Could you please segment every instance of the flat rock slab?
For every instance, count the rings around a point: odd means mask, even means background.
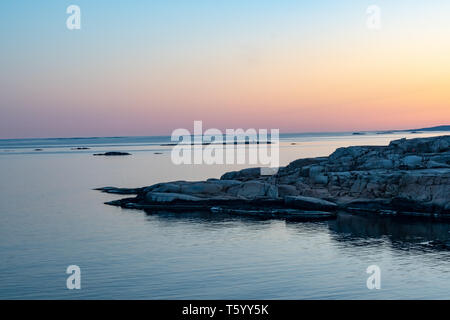
[[[194,202],[203,200],[201,198],[185,194],[175,193],[166,193],[152,192],[148,192],[145,197],[148,202],[150,203],[154,202],[159,203],[168,203],[173,202],[178,200],[185,201],[190,201]]]
[[[175,181],[134,189],[104,188],[99,190],[110,193],[137,194],[136,198],[112,202],[108,204],[154,210],[159,208],[174,209],[187,212],[191,209],[220,210],[234,214],[278,217],[295,216],[303,218],[330,217],[338,210],[392,214],[412,213],[450,215],[450,136],[392,141],[388,146],[355,146],[338,149],[328,157],[296,160],[273,175],[267,176],[261,174],[261,168],[252,168],[226,173],[219,179],[209,179],[205,181]],[[100,155],[123,155],[123,153],[108,152]]]
[[[144,188],[120,188],[109,186],[111,187],[103,187],[94,189],[105,193],[118,194],[128,195],[135,194],[135,195],[139,194],[142,190]]]
[[[338,207],[336,203],[317,198],[312,197],[300,196],[285,196],[285,202],[288,206],[301,209],[320,210],[330,211],[337,210]]]

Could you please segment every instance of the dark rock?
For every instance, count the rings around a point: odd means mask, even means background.
[[[255,179],[260,177],[261,175],[261,168],[249,168],[238,171],[234,171],[226,173],[219,179],[223,180],[242,180]]]
[[[278,194],[280,197],[291,196],[295,196],[299,194],[299,192],[295,186],[291,185],[280,184],[279,186],[278,184]]]
[[[107,153],[102,153],[94,154],[94,156],[122,156],[131,155],[130,153],[124,152],[105,152]]]
[[[149,187],[134,189],[102,188],[102,192],[129,194],[138,194],[134,200],[115,201],[114,204],[122,207],[155,210],[159,208],[186,210],[202,208],[209,211],[212,207],[219,207],[226,211],[245,214],[263,214],[274,215],[288,209],[331,212],[339,209],[352,212],[372,212],[377,214],[450,216],[450,135],[430,138],[412,139],[402,139],[393,141],[387,146],[357,146],[338,149],[328,157],[301,159],[292,162],[272,176],[262,176],[260,168],[252,168],[226,173],[221,178],[195,182],[178,181],[158,184]]]
[[[257,181],[248,181],[241,184],[232,187],[228,189],[227,193],[232,196],[237,196],[235,197],[246,199],[269,198],[275,199],[278,198],[278,190],[276,186],[270,184]]]
[[[302,209],[316,210],[333,211],[338,209],[337,204],[332,202],[317,198],[302,196],[286,196],[285,199],[286,206]]]
[[[145,200],[150,203],[167,203],[174,202],[178,200],[187,201],[201,201],[202,199],[198,197],[193,196],[179,193],[174,193],[154,192],[148,192],[145,197]]]
[[[101,191],[105,193],[118,194],[138,194],[142,192],[143,188],[125,188],[107,187],[104,187],[100,188],[93,189],[96,190]]]
[[[199,182],[197,183],[187,183],[182,185],[181,188],[181,193],[190,194],[212,194],[212,195],[221,193],[223,189],[221,185],[216,183],[204,182]]]

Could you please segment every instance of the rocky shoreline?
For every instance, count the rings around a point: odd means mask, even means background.
[[[338,149],[328,157],[299,159],[280,169],[273,176],[261,176],[259,167],[225,173],[220,179],[211,179],[197,182],[177,181],[157,184],[147,187],[132,189],[107,187],[96,189],[108,193],[135,195],[136,196],[106,203],[110,205],[149,211],[202,211],[221,212],[230,214],[302,219],[329,219],[335,217],[337,211],[358,212],[368,212],[378,214],[421,216],[450,217],[450,135],[438,137],[394,140],[387,146],[356,146]]]

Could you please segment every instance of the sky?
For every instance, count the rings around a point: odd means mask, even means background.
[[[192,130],[194,120],[203,120],[203,128],[233,128],[280,129],[281,133],[298,132],[410,129],[450,123],[450,0],[402,0],[390,1],[320,0],[312,1],[290,0],[186,0],[182,1],[92,0],[1,0],[0,5],[0,138],[170,135],[177,127]],[[70,30],[66,27],[67,7],[74,4],[81,8],[81,30]],[[367,27],[368,5],[377,5],[381,10],[379,31]]]

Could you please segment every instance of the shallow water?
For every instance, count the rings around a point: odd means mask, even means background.
[[[137,187],[170,180],[196,180],[219,176],[225,172],[247,166],[174,166],[170,160],[170,148],[159,146],[168,139],[157,137],[143,138],[115,138],[28,140],[0,140],[0,299],[29,298],[33,299],[74,298],[173,299],[379,299],[404,298],[448,299],[450,288],[450,222],[421,219],[408,219],[342,214],[334,221],[307,223],[252,219],[225,215],[198,213],[175,214],[170,212],[150,215],[143,212],[107,206],[102,203],[120,197],[91,190],[103,186]],[[281,164],[303,157],[327,155],[339,146],[373,144],[382,145],[395,138],[436,135],[440,133],[424,134],[397,133],[386,135],[317,134],[288,135],[281,137]],[[66,290],[66,267],[73,264],[81,267],[81,290]],[[366,267],[374,264],[381,268],[381,290],[368,290],[366,286]],[[93,157],[92,153],[110,151],[131,151],[132,157]],[[85,145],[90,150],[70,150]]]

